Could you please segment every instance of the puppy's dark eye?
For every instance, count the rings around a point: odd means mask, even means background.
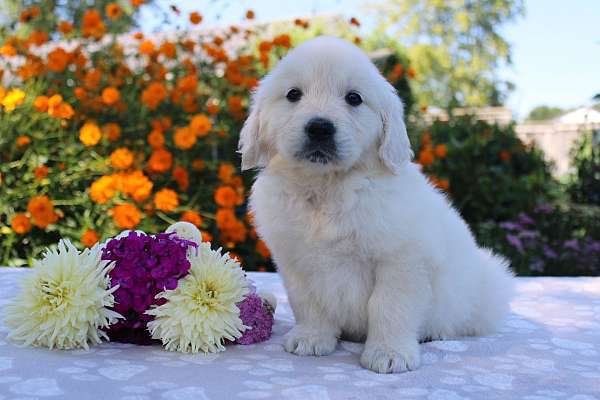
[[[286,97],[290,102],[296,102],[300,100],[302,96],[302,92],[297,88],[292,88],[287,92]]]
[[[358,106],[359,105],[363,102],[362,98],[357,92],[351,91],[345,97],[345,101],[350,105],[354,107]]]

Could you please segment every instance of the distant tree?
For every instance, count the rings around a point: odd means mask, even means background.
[[[408,55],[417,75],[413,81],[415,92],[420,102],[444,108],[466,106],[499,105],[513,86],[498,75],[499,66],[511,63],[510,46],[502,34],[503,25],[513,20],[524,13],[523,0],[387,0],[381,5],[375,6],[379,20],[378,32],[392,32],[395,36],[408,50]]]
[[[556,117],[562,114],[565,110],[558,107],[554,107],[542,105],[543,106],[538,106],[532,109],[528,115],[526,119],[529,120],[539,121],[548,120]]]

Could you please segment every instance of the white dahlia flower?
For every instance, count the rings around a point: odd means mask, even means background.
[[[57,249],[47,249],[42,260],[35,260],[32,273],[23,279],[21,291],[13,301],[5,308],[5,323],[11,329],[7,338],[25,345],[40,346],[60,349],[89,348],[89,344],[97,344],[108,337],[103,330],[123,316],[109,309],[114,305],[113,293],[118,287],[111,288],[108,273],[112,267],[109,262],[101,260],[101,252],[99,246],[79,252],[69,240],[60,240]]]
[[[214,252],[207,243],[201,243],[197,252],[189,256],[191,267],[188,275],[180,280],[176,289],[163,291],[156,298],[164,298],[166,303],[145,312],[156,317],[148,323],[148,328],[154,339],[160,339],[167,350],[196,353],[200,351],[211,353],[225,350],[224,344],[225,340],[233,341],[241,336],[245,328],[240,318],[240,311],[236,304],[243,300],[248,291],[246,279],[240,265],[226,254],[222,254],[220,249]]]

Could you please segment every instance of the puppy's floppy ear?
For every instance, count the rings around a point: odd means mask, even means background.
[[[268,161],[264,153],[261,148],[260,128],[261,97],[260,88],[252,92],[250,111],[249,115],[245,122],[241,131],[238,146],[238,151],[242,156],[241,170],[246,170],[256,168],[265,167]]]
[[[383,164],[391,171],[395,173],[400,168],[401,164],[411,159],[413,155],[407,133],[404,117],[403,105],[394,87],[386,82],[381,107],[381,114],[383,130],[379,150],[379,157]]]

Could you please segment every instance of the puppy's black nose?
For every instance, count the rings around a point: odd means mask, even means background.
[[[334,134],[336,130],[334,124],[330,120],[318,117],[310,120],[305,126],[305,131],[308,136],[311,140],[325,140],[330,139]]]

